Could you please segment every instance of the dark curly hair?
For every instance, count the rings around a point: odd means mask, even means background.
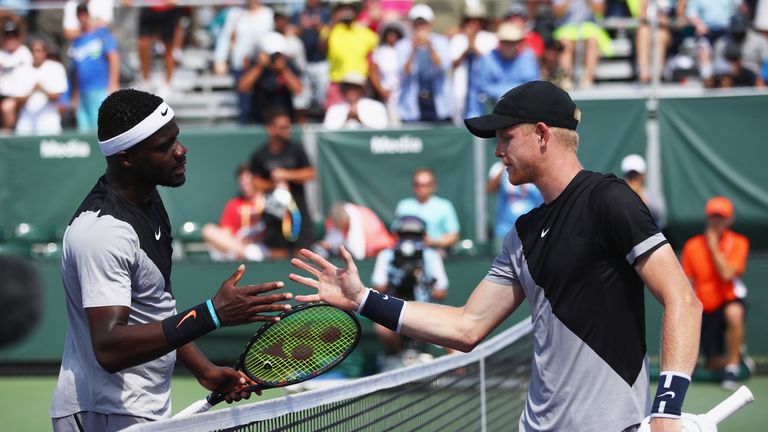
[[[123,89],[115,92],[110,95],[104,100],[99,109],[98,116],[98,140],[103,141],[112,138],[132,128],[148,116],[163,102],[162,98],[150,93],[133,89]]]

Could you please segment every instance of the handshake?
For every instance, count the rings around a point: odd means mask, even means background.
[[[745,386],[741,386],[738,390],[707,413],[698,415],[686,413],[683,413],[681,418],[682,428],[683,432],[717,432],[717,425],[736,411],[755,400],[750,390]],[[646,417],[641,424],[637,432],[650,432],[650,417]]]

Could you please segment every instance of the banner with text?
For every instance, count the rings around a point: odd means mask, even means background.
[[[475,217],[473,183],[474,165],[472,136],[464,129],[448,126],[428,128],[374,131],[318,132],[318,144],[320,184],[324,215],[335,201],[346,201],[369,207],[381,217],[386,224],[392,223],[397,203],[404,198],[413,196],[412,175],[417,168],[424,167],[434,171],[438,185],[436,195],[450,200],[456,209],[461,226],[461,238],[474,238],[474,223]]]

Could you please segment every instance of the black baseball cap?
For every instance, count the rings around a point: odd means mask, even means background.
[[[558,127],[575,130],[578,124],[580,115],[575,104],[567,92],[548,81],[533,81],[518,86],[504,94],[497,102],[492,113],[482,116],[465,119],[465,125],[472,134],[481,138],[492,138],[496,136],[496,130],[503,129],[519,124],[542,122],[552,127]]]

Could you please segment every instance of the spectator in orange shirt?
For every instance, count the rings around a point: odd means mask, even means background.
[[[745,270],[749,247],[749,242],[747,238],[731,230],[734,210],[731,201],[724,197],[713,197],[706,203],[705,211],[707,216],[705,232],[688,240],[684,246],[681,259],[683,268],[703,306],[703,313],[701,337],[701,349],[707,360],[707,367],[713,369],[724,368],[723,387],[729,389],[735,389],[740,364],[742,343],[744,339],[745,297],[747,291],[739,279]]]

